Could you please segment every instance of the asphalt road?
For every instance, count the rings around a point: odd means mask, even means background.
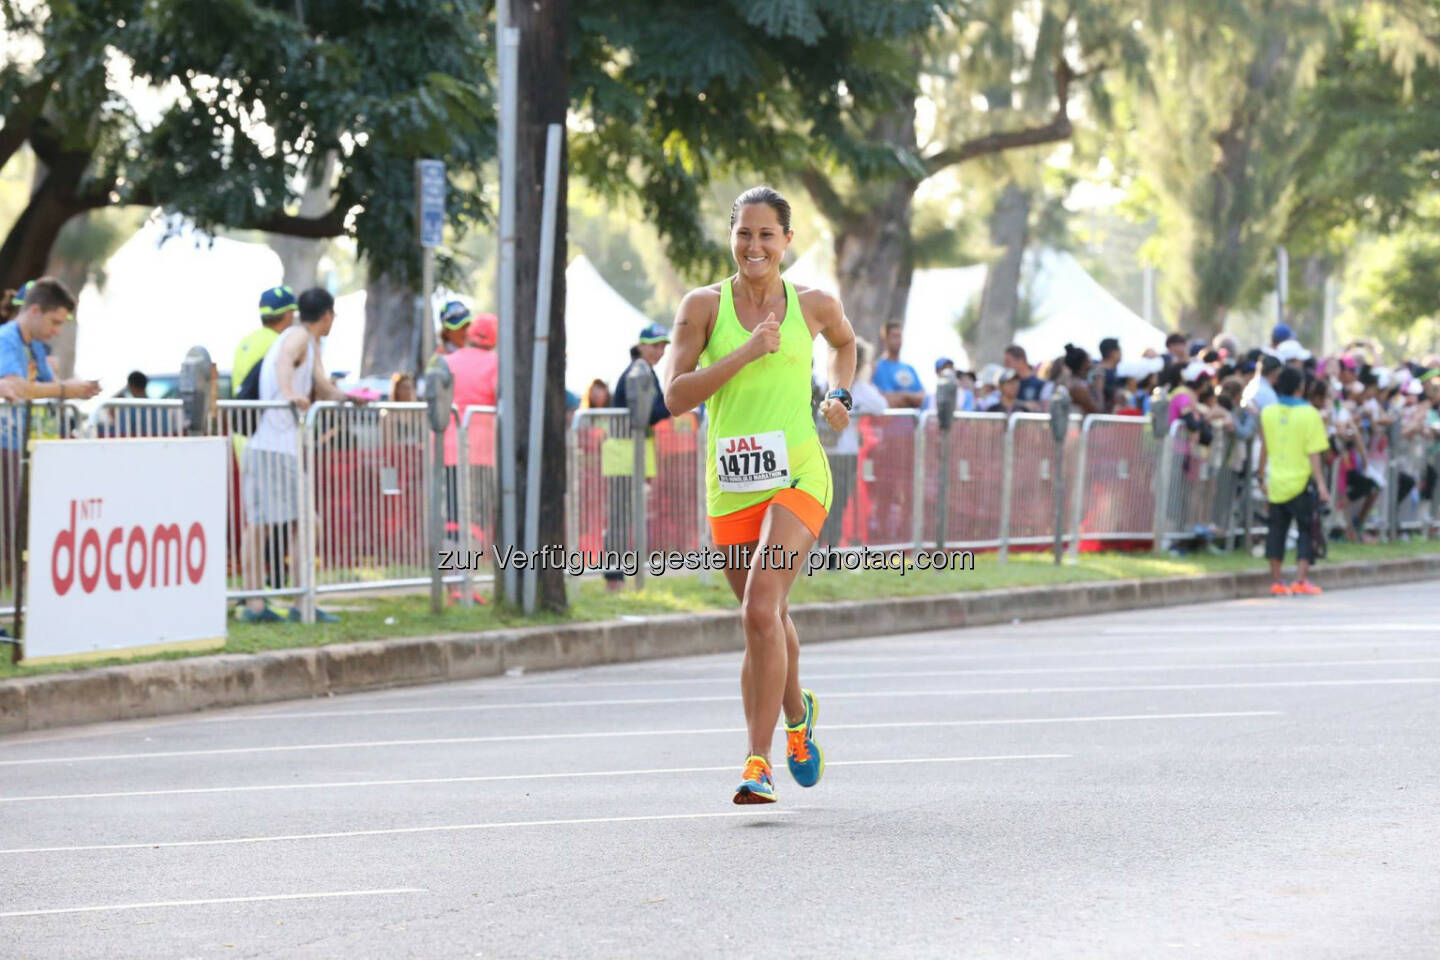
[[[7,958],[220,957],[1132,957],[1399,958],[1440,956],[1439,640],[1432,583],[1298,598],[1250,601],[813,646],[804,653],[802,676],[819,693],[827,773],[816,789],[800,790],[778,764],[779,805],[738,809],[729,800],[745,753],[734,654],[419,688],[0,739],[0,955]]]

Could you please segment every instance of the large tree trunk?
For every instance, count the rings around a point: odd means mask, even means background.
[[[1316,253],[1303,259],[1301,273],[1302,287],[1299,298],[1291,291],[1291,302],[1303,303],[1303,311],[1298,311],[1287,305],[1296,335],[1312,344],[1315,349],[1322,349],[1325,333],[1326,287],[1331,268],[1327,258]]]
[[[0,250],[0,290],[17,288],[22,283],[43,275],[50,258],[50,254],[61,229],[70,218],[85,211],[86,207],[75,198],[75,190],[89,160],[89,154],[68,153],[62,154],[54,166],[49,167],[32,194],[29,203],[11,228]]]
[[[273,234],[267,237],[268,246],[280,257],[283,269],[283,282],[298,292],[318,285],[318,264],[325,251],[329,240],[312,240]],[[336,159],[335,151],[329,151],[315,178],[310,181],[302,198],[299,214],[306,217],[317,217],[327,212],[332,204],[331,189]]]
[[[566,484],[565,427],[565,299],[567,168],[564,133],[568,100],[567,0],[550,0],[544,3],[516,3],[511,6],[513,25],[520,28],[516,235],[515,397],[506,406],[512,413],[506,426],[515,430],[517,532],[523,537],[526,499],[531,496],[539,497],[538,546],[564,544],[564,493]],[[549,124],[560,124],[562,151],[556,205],[557,217],[551,290],[542,451],[530,450],[528,444],[536,304],[538,291],[547,132]],[[523,591],[526,576],[536,576],[538,609],[559,612],[567,610],[564,570],[521,571],[516,585]],[[532,456],[540,456],[540,489],[530,491],[524,482],[526,465]]]
[[[836,277],[845,311],[857,334],[877,345],[883,324],[891,321],[903,323],[914,269],[914,255],[911,231],[913,197],[917,187],[913,180],[896,181],[878,202],[836,224],[834,243]]]
[[[65,324],[49,345],[52,368],[59,379],[71,379],[74,375],[75,357],[78,334],[78,325],[80,318],[77,311],[76,319]],[[52,258],[47,272],[58,280],[78,298],[91,272],[91,264],[57,256]]]
[[[416,293],[411,286],[394,281],[388,274],[379,273],[372,267],[367,283],[364,336],[362,354],[362,376],[387,377],[396,372],[413,372],[415,360]]]
[[[1012,181],[1008,183],[995,203],[989,222],[990,242],[1001,251],[997,259],[990,264],[982,293],[976,337],[976,356],[971,358],[971,367],[978,368],[986,363],[999,362],[1004,348],[1012,342],[1016,330],[1019,302],[1019,285],[1023,258],[1028,242],[1028,228],[1032,194]],[[1029,362],[1036,363],[1048,358],[1031,357]]]

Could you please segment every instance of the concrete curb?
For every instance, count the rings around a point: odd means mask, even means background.
[[[691,614],[663,615],[629,620],[511,629],[478,634],[408,638],[246,654],[231,654],[156,661],[0,681],[0,734],[330,695],[338,693],[495,676],[513,668],[535,671],[743,650],[743,634],[734,610]],[[806,642],[887,635],[1254,597],[1269,594],[1268,573],[1254,572],[1143,580],[1124,580],[910,598],[802,605],[789,611]],[[1314,579],[1327,590],[1410,582],[1440,577],[1440,554],[1402,559],[1338,564],[1315,570]]]

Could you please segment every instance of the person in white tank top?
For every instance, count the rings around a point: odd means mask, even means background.
[[[261,581],[260,544],[293,541],[294,524],[298,521],[300,500],[299,449],[299,423],[314,400],[347,401],[349,397],[332,384],[323,367],[321,343],[334,323],[334,299],[327,291],[314,287],[298,297],[299,323],[284,332],[270,347],[261,363],[259,399],[263,401],[288,401],[293,409],[266,409],[245,453],[241,469],[247,525],[256,532],[241,545],[246,590],[259,590]],[[255,623],[282,619],[260,597],[247,599],[244,618]],[[282,557],[274,557],[271,562],[278,566]],[[293,607],[290,619],[299,618]]]

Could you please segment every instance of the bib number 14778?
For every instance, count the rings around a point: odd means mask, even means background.
[[[743,436],[717,438],[716,445],[718,478],[721,489],[730,492],[746,492],[772,489],[787,486],[791,480],[784,430]]]

